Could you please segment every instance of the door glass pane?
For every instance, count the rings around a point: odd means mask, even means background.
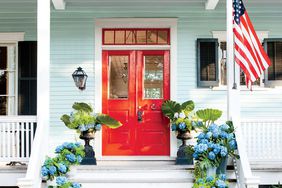
[[[155,44],[157,43],[157,31],[155,30],[148,30],[147,33],[147,43],[150,44],[152,43]]]
[[[144,30],[138,30],[137,33],[137,44],[145,44],[146,42],[146,30],[142,31]]]
[[[107,44],[114,44],[114,31],[105,31],[104,34],[104,43]]]
[[[151,99],[162,99],[163,97],[163,75],[164,57],[162,56],[145,56],[144,59],[145,57],[144,79],[144,98]]]
[[[115,31],[115,44],[124,44],[125,40],[125,31],[123,30],[119,31]]]
[[[168,42],[168,31],[166,30],[162,30],[164,31],[158,31],[158,44],[167,44]]]
[[[114,99],[124,99],[128,98],[128,65],[129,57],[127,56],[110,56],[109,59],[109,98]]]
[[[136,36],[135,38],[136,35],[134,30],[127,30],[126,33],[126,44],[133,44],[137,42],[135,40]]]
[[[2,70],[0,70],[0,95],[7,95],[7,72]]]

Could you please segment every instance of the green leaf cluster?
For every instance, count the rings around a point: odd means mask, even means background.
[[[202,120],[205,124],[207,126],[219,119],[222,115],[222,111],[221,111],[217,109],[211,109],[207,108],[209,109],[198,110],[196,113],[197,117]]]

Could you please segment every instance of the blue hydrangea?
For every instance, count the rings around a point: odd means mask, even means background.
[[[232,150],[236,150],[237,149],[237,145],[236,140],[232,139],[234,140],[231,140],[228,142],[230,147]]]
[[[209,149],[210,148],[214,148],[214,144],[215,145],[213,142],[209,142],[207,144]]]
[[[180,118],[184,119],[186,117],[184,113],[182,111],[179,115],[179,119]]]
[[[44,165],[41,169],[41,174],[43,177],[48,175],[48,168],[45,166]]]
[[[208,127],[208,131],[211,132],[212,132],[216,129],[218,129],[218,126],[216,124],[213,123]]]
[[[228,154],[227,149],[226,147],[221,146],[220,153],[221,156],[224,157]]]
[[[60,153],[64,148],[61,144],[60,146],[57,146],[55,150],[56,153]]]
[[[211,151],[211,152],[208,153],[208,158],[211,160],[215,160],[216,155],[215,154],[215,153]]]
[[[49,173],[50,175],[54,175],[55,174],[57,170],[55,166],[51,166],[47,169],[49,169]]]
[[[76,159],[75,155],[71,153],[72,154],[67,154],[66,157],[69,162],[73,163],[77,160]]]
[[[222,138],[228,138],[228,133],[224,132],[226,131],[221,131],[219,136]]]
[[[217,155],[219,152],[220,154],[221,148],[219,144],[218,144],[214,144],[214,145],[213,149],[214,147],[213,152]]]
[[[213,131],[212,129],[212,134],[214,138],[218,138],[220,134],[220,130],[218,129],[214,129]]]
[[[205,181],[201,178],[200,177],[197,181],[198,184],[203,184],[204,182]]]
[[[179,113],[177,111],[174,115],[174,118],[178,119],[177,118],[179,117]]]
[[[75,144],[76,147],[80,147],[81,145],[81,143],[77,142]]]
[[[201,139],[199,143],[204,144],[208,144],[210,142],[206,139]]]
[[[72,143],[68,143],[66,147],[68,149],[73,149],[75,146],[76,145]]]
[[[78,183],[74,183],[76,182],[72,183],[71,188],[80,188],[82,186]]]
[[[212,176],[208,176],[206,179],[207,182],[210,182],[214,180],[214,177]]]
[[[227,187],[226,183],[222,180],[217,180],[216,182],[216,186],[219,188],[226,188]]]
[[[61,173],[66,173],[67,172],[67,168],[65,164],[61,163],[59,163],[59,167],[58,168]]]
[[[77,162],[80,163],[82,162],[82,158],[79,154],[77,157]]]
[[[193,154],[193,158],[196,159],[200,158],[199,157],[198,153],[194,152]]]
[[[192,127],[196,127],[197,125],[198,124],[194,121],[192,121],[191,125],[192,123]]]
[[[234,133],[229,133],[227,138],[230,140],[235,138]]]
[[[200,133],[197,137],[199,139],[204,139],[205,138],[205,134],[204,133]]]
[[[183,122],[179,124],[179,129],[181,130],[185,130],[186,126],[187,125]]]
[[[203,126],[203,122],[202,121],[198,121],[197,124],[200,128],[201,127]]]
[[[67,180],[68,181],[66,177],[62,176],[60,176],[56,178],[56,181],[57,185],[61,186],[65,184],[66,182],[67,184]]]
[[[102,125],[100,124],[96,124],[95,126],[95,130],[99,131],[100,130],[101,130]]]
[[[229,129],[230,128],[229,125],[225,124],[221,124],[223,125],[220,125],[219,129],[220,127],[220,130],[225,131]]]
[[[82,125],[81,125],[78,127],[81,132],[83,132],[88,130],[86,126]]]
[[[67,148],[67,147],[69,143],[67,142],[65,142],[61,145],[65,148]]]
[[[225,174],[221,174],[217,177],[219,177],[219,179],[225,181],[227,177],[226,176]]]
[[[172,131],[176,131],[177,129],[177,125],[176,124],[172,124],[171,127],[171,128]]]
[[[205,136],[206,139],[210,139],[212,136],[212,132],[207,132]]]
[[[206,144],[199,144],[194,147],[194,148],[197,153],[202,153],[206,151],[207,151],[208,147],[208,145]]]

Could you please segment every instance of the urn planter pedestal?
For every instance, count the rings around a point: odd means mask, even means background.
[[[82,132],[79,138],[84,140],[85,142],[84,149],[85,153],[85,157],[83,159],[81,163],[81,165],[97,165],[96,159],[95,157],[95,153],[92,146],[90,145],[90,141],[94,139],[95,137],[95,131],[85,131],[83,132]]]
[[[182,145],[179,148],[177,153],[176,164],[177,165],[192,165],[193,163],[193,159],[192,155],[188,155],[186,151],[187,150],[189,146],[186,143],[188,139],[192,139],[192,136],[190,132],[186,131],[178,131],[177,138],[178,139],[182,141]]]

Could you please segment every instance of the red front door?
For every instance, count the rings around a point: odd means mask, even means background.
[[[169,51],[103,51],[103,69],[102,73],[103,83],[103,91],[102,112],[110,115],[123,123],[123,126],[117,129],[103,128],[102,154],[114,156],[121,155],[159,155],[168,156],[170,153],[170,133],[167,119],[161,114],[161,105],[163,101],[170,98],[169,71]]]

